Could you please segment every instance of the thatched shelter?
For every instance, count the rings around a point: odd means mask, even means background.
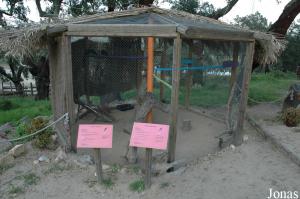
[[[75,86],[72,70],[74,63],[74,50],[72,47],[72,42],[75,37],[87,38],[94,37],[105,37],[109,38],[116,44],[115,38],[119,38],[119,43],[122,40],[132,41],[138,39],[151,37],[158,38],[165,42],[171,43],[173,49],[172,58],[172,87],[170,116],[169,161],[174,161],[175,157],[176,131],[180,70],[181,65],[182,43],[187,43],[190,49],[190,57],[194,53],[200,56],[198,42],[202,45],[207,45],[212,48],[216,46],[223,46],[224,51],[229,51],[233,50],[233,61],[239,62],[241,66],[239,71],[236,67],[232,67],[231,74],[232,78],[231,85],[237,84],[236,91],[239,92],[239,107],[237,123],[234,130],[234,139],[237,144],[241,141],[244,117],[248,93],[248,85],[250,79],[255,43],[261,51],[259,57],[254,57],[262,64],[269,64],[275,62],[277,57],[284,48],[284,43],[278,40],[273,35],[269,34],[248,30],[238,28],[219,21],[201,16],[175,11],[162,9],[154,7],[140,8],[123,11],[97,14],[64,20],[50,24],[33,25],[22,29],[0,32],[0,45],[2,50],[11,55],[17,56],[21,56],[33,53],[37,50],[43,48],[48,48],[50,67],[51,91],[51,99],[54,116],[56,118],[67,112],[69,113],[71,129],[71,143],[74,148],[76,147],[77,130],[75,123],[75,114],[74,91],[79,88]],[[96,53],[99,59],[107,59],[108,56],[122,58],[122,54],[133,47],[126,47],[117,54],[112,54],[113,49],[120,48],[116,45],[112,45],[109,51],[105,50],[103,44]],[[134,60],[139,56],[144,56],[145,51],[134,47],[136,49],[134,56]],[[128,76],[125,69],[120,78],[115,79],[115,82]],[[186,89],[190,90],[190,83],[186,83]],[[187,107],[189,98],[187,93],[186,100]],[[140,44],[134,45],[142,47],[142,43],[139,39]],[[132,58],[134,54],[125,54]],[[239,61],[239,55],[242,55],[242,60]],[[96,61],[98,65],[102,63],[101,61]],[[105,51],[108,55],[100,54]],[[95,61],[92,56],[90,62]],[[138,62],[133,66],[138,67]],[[128,64],[123,67],[128,69]],[[239,54],[240,50],[244,53]],[[141,70],[135,70],[136,73]],[[239,72],[240,78],[237,77]],[[139,73],[136,78],[140,77]],[[102,82],[101,78],[98,82]],[[165,50],[162,55],[166,53]]]

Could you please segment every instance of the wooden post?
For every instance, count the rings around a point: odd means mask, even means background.
[[[192,82],[192,72],[193,71],[189,70],[187,72],[186,78],[186,82],[184,83],[186,83],[185,87],[186,85],[185,94],[185,108],[188,109],[190,105],[190,97]],[[191,61],[192,59],[192,41],[190,41],[189,46],[188,57]],[[188,67],[192,67],[192,64],[188,64]]]
[[[95,148],[94,151],[94,155],[96,167],[97,180],[99,184],[100,183],[103,181],[103,172],[102,168],[101,153],[101,149],[99,148]]]
[[[31,96],[33,96],[34,95],[33,90],[33,86],[31,81],[30,83],[30,88]]]
[[[180,77],[180,69],[179,71],[181,60],[181,53],[182,39],[181,39],[179,34],[178,34],[174,41],[173,50],[173,60],[172,81],[172,85],[171,102],[170,119],[169,123],[170,127],[170,131],[168,149],[168,162],[170,163],[174,161],[175,159],[176,140],[177,134],[177,120],[178,100],[179,91]]]
[[[231,90],[233,85],[236,81],[237,77],[237,67],[231,67],[231,71],[230,84],[229,93]],[[233,49],[233,61],[234,65],[236,63],[238,63],[239,48],[239,44],[237,43],[235,43]]]
[[[166,68],[167,66],[167,43],[164,39],[163,44],[163,50],[161,56],[161,66],[159,67],[163,68]],[[160,100],[161,102],[164,98],[164,87],[163,83],[160,83]],[[161,70],[160,75],[161,80],[165,80],[165,73],[166,72],[162,71]]]
[[[246,53],[244,63],[243,75],[243,79],[241,87],[241,96],[239,104],[239,108],[237,126],[236,130],[234,132],[233,137],[233,141],[235,145],[239,145],[242,143],[243,135],[243,128],[247,104],[248,96],[249,84],[251,76],[251,72],[253,60],[254,51],[254,47],[255,43],[251,42],[246,44]]]
[[[147,92],[153,92],[153,78],[154,58],[154,38],[152,37],[148,37],[147,44],[147,52],[148,56],[147,61]],[[152,157],[152,149],[148,148],[146,148],[145,168],[145,186],[146,188],[150,188],[151,186],[151,177]],[[147,118],[146,119],[148,123],[152,123],[153,119],[153,115],[152,110],[147,114]]]
[[[64,135],[64,137],[59,136],[62,142],[69,143],[64,147],[69,147],[71,141],[72,150],[76,151],[77,133],[75,123],[75,106],[73,98],[73,88],[72,71],[71,48],[71,40],[70,36],[61,35],[53,39],[49,38],[48,48],[49,52],[49,60],[51,92],[51,97],[52,107],[54,115],[54,119],[56,119],[63,115],[63,114],[68,113],[69,117],[69,122],[71,138],[68,132],[63,134],[66,130],[63,124],[59,123],[56,125],[57,129],[60,133],[60,135]]]

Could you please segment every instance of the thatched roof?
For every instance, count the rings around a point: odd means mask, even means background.
[[[174,37],[174,34],[179,34],[185,38],[210,39],[228,41],[256,41],[260,49],[260,53],[257,59],[262,64],[268,64],[276,62],[277,58],[285,47],[285,41],[277,39],[271,34],[248,30],[243,29],[209,18],[184,12],[171,10],[167,10],[155,7],[150,7],[146,8],[137,8],[129,10],[106,13],[102,13],[63,20],[54,23],[29,25],[20,29],[0,31],[0,49],[10,55],[17,56],[22,56],[27,55],[47,46],[47,41],[48,37],[67,32],[78,31],[82,30],[83,24],[93,28],[106,27],[116,27],[120,26],[124,29],[127,25],[130,31],[123,35],[128,37],[135,29],[129,27],[146,27],[151,24],[150,28],[157,25],[161,31],[167,30],[163,36],[166,37]],[[81,35],[85,34],[84,29]],[[110,34],[109,30],[106,35]]]

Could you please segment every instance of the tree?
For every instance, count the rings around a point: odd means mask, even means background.
[[[0,26],[3,28],[8,28],[8,25],[6,19],[5,21],[5,16],[7,16],[15,18],[16,23],[18,21],[27,22],[28,20],[27,16],[26,15],[28,11],[28,10],[24,5],[23,0],[4,0],[5,4],[6,4],[6,8],[0,9]]]
[[[16,92],[21,95],[23,94],[23,88],[22,84],[21,84],[23,80],[22,78],[22,74],[28,70],[28,68],[20,63],[18,60],[10,56],[6,57],[5,56],[5,60],[8,65],[11,72],[12,73],[7,73],[4,66],[0,66],[0,75],[1,75],[12,82],[14,85],[16,89]]]
[[[234,23],[233,24],[240,27],[264,32],[267,31],[270,26],[267,19],[262,15],[258,12],[256,12],[256,13],[248,15],[244,17],[241,17],[237,15],[234,19]]]
[[[275,23],[270,27],[268,31],[276,33],[283,36],[286,35],[287,32],[292,23],[300,11],[300,0],[291,0],[285,7],[283,11]]]
[[[195,14],[197,14],[208,17],[216,19],[218,19],[227,14],[234,6],[238,1],[239,0],[227,0],[227,4],[225,7],[217,9],[211,4],[209,2],[205,2],[201,4],[200,5],[198,0],[170,0],[168,1],[172,4],[172,8],[175,9],[188,12]]]

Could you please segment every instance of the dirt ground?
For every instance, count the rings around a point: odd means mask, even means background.
[[[127,125],[132,113],[126,112],[119,114],[118,122],[115,126],[113,149],[103,151],[104,163],[112,166],[105,172],[106,178],[111,178],[114,184],[110,187],[96,183],[95,169],[94,165],[82,166],[73,163],[80,155],[68,154],[66,161],[56,164],[52,162],[57,153],[53,151],[39,151],[31,148],[26,155],[16,159],[15,165],[3,173],[0,178],[0,198],[60,198],[64,199],[89,198],[172,198],[227,198],[234,199],[247,198],[251,199],[266,198],[271,187],[275,190],[296,191],[300,192],[300,168],[268,142],[255,132],[250,126],[246,124],[245,131],[249,138],[244,144],[239,147],[232,148],[230,147],[218,152],[216,135],[220,134],[224,128],[223,124],[208,118],[180,110],[178,125],[180,129],[182,119],[191,119],[193,128],[189,133],[179,130],[176,154],[178,159],[193,160],[188,166],[179,169],[171,173],[164,173],[152,178],[152,188],[139,193],[129,190],[129,184],[142,178],[142,174],[136,166],[122,164],[122,155],[129,138],[126,134],[120,131]],[[51,163],[32,164],[41,154],[46,154],[50,159]],[[162,123],[169,118],[161,113],[155,122]],[[35,184],[25,179],[28,174],[34,174],[36,177]],[[113,163],[121,164],[117,168]],[[88,151],[80,151],[82,155]],[[142,157],[144,152],[140,149]]]

